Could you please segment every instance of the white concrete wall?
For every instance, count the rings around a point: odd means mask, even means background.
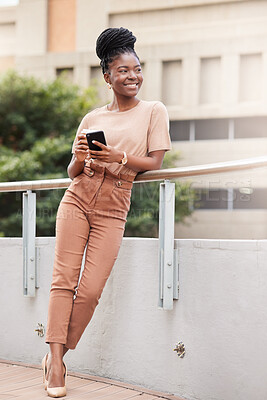
[[[252,240],[266,239],[267,235],[267,210],[261,209],[238,209],[229,211],[224,209],[216,210],[208,209],[210,210],[201,209],[203,210],[195,210],[193,214],[185,219],[184,223],[177,223],[175,226],[175,238],[188,238],[192,239],[196,238],[207,239],[211,238],[216,239],[254,239]]]
[[[267,295],[267,269],[266,265],[267,241],[189,240],[177,240],[180,268],[180,299],[174,303],[173,311],[164,311],[157,308],[158,284],[158,241],[154,239],[137,239],[125,238],[119,256],[92,321],[75,351],[68,353],[66,360],[70,369],[117,379],[159,390],[167,391],[191,400],[262,400],[267,398],[266,366],[267,352],[267,321],[266,317]],[[1,238],[0,243],[0,260],[2,285],[0,293],[0,358],[38,363],[47,349],[43,338],[39,338],[34,331],[37,322],[46,323],[47,305],[52,268],[54,245],[54,238],[37,238],[39,281],[40,288],[36,292],[36,298],[24,298],[22,294],[22,239]],[[187,355],[181,360],[172,349],[177,341],[184,341]]]

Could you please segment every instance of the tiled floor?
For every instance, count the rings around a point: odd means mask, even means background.
[[[184,400],[179,397],[153,391],[128,384],[104,378],[96,377],[83,374],[70,373],[67,378],[67,393],[66,400],[90,400],[94,399],[113,400],[124,400],[128,399],[135,400],[157,400],[161,399],[180,400]],[[36,400],[49,399],[42,383],[42,372],[38,366],[30,365],[19,363],[14,364],[0,359],[0,400]]]

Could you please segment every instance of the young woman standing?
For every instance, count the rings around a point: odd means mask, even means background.
[[[136,97],[143,82],[143,77],[139,59],[134,50],[135,36],[126,28],[109,28],[102,32],[97,40],[96,52],[100,60],[104,78],[109,88],[113,90],[113,100],[109,105],[93,110],[84,117],[78,129],[72,148],[73,156],[68,168],[68,173],[72,181],[59,206],[56,225],[56,241],[55,258],[48,313],[46,341],[50,346],[50,353],[45,356],[42,363],[44,372],[45,386],[50,397],[62,397],[66,395],[65,377],[67,373],[63,357],[68,350],[75,348],[84,330],[91,319],[118,254],[122,239],[127,215],[130,205],[132,182],[138,172],[157,169],[161,167],[165,152],[171,148],[168,127],[168,116],[165,106],[157,101],[149,102],[140,100]],[[104,130],[107,145],[96,142],[102,151],[89,151],[86,136],[81,132],[85,129]],[[87,244],[84,268],[80,281],[79,278],[83,254]]]

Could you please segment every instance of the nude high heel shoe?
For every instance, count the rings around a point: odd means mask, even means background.
[[[47,365],[48,353],[43,357],[42,361],[43,377],[43,381],[45,389],[46,391],[47,389],[48,382],[46,378],[47,372]]]
[[[63,365],[65,369],[64,378],[65,382],[65,386],[63,387],[59,387],[49,388],[47,385],[47,393],[49,397],[57,398],[66,396],[67,392],[66,389],[67,371],[67,367],[65,363],[63,361]]]

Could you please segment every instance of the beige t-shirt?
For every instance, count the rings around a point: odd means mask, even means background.
[[[78,135],[84,129],[103,130],[104,132],[107,144],[129,154],[137,156],[146,156],[151,152],[158,150],[171,150],[171,143],[169,133],[169,120],[166,108],[160,101],[145,101],[141,100],[135,107],[129,110],[121,112],[109,111],[106,105],[92,111],[85,115],[78,128],[75,139],[73,143],[72,152],[73,154]],[[137,173],[131,169],[127,168],[127,164],[124,166],[117,163],[107,163],[94,159],[94,163],[106,167],[112,172],[116,174],[120,172],[126,174],[136,175]],[[89,158],[84,161],[89,163]]]

